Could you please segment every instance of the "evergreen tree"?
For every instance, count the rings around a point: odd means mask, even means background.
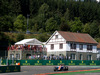
[[[82,32],[82,28],[83,26],[82,21],[81,23],[80,18],[75,17],[75,20],[70,22],[71,30],[73,32]]]
[[[53,32],[58,29],[57,27],[57,23],[55,19],[52,17],[46,21],[46,31],[49,32]]]
[[[21,31],[19,32],[26,31],[26,27],[27,27],[26,23],[26,19],[23,15],[19,14],[21,15],[18,15],[14,23],[14,27],[15,31]]]
[[[11,2],[11,14],[15,14],[16,16],[21,13],[21,7],[20,0],[11,0],[10,4]]]

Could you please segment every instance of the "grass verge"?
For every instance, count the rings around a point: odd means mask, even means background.
[[[85,71],[75,72],[63,73],[50,74],[47,75],[74,75],[78,74],[91,73],[95,73],[100,72],[100,70],[93,70],[91,71]]]

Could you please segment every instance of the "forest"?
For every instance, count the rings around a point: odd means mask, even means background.
[[[97,42],[100,42],[100,3],[95,1],[96,0],[86,0],[82,1],[64,0],[0,0],[0,33],[0,40],[2,41],[4,35],[1,32],[24,32],[24,34],[27,30],[27,29],[32,33],[47,33],[52,34],[55,30],[62,31],[77,32],[82,33],[86,33],[90,34],[93,38],[95,38]],[[43,39],[45,40],[41,39],[40,41],[42,40],[44,43],[48,38]],[[5,38],[8,37],[7,35]],[[43,35],[46,36],[46,35],[47,34]],[[28,26],[27,24],[28,21]]]

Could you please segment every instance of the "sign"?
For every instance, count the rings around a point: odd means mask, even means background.
[[[37,66],[42,65],[42,63],[40,63],[39,59],[36,64],[35,62],[36,67]]]
[[[15,67],[14,72],[18,72],[18,70],[16,66]]]
[[[58,65],[63,64],[64,64],[61,60],[59,64],[58,62]]]
[[[24,64],[23,62],[23,65],[29,66],[30,64],[31,63],[27,63],[27,59]]]
[[[20,66],[15,66],[17,65],[13,66],[0,66],[0,73],[4,73],[13,72],[20,72]]]
[[[73,65],[81,65],[79,66],[83,65],[81,66],[92,65],[90,66],[95,65],[93,66],[97,65],[100,65],[100,61],[98,60],[93,61],[95,60],[90,61],[92,60],[81,60],[83,61],[79,60],[15,60],[14,63],[20,62],[21,65],[26,65],[24,66],[33,65],[39,66],[42,65],[60,65],[61,64],[70,65],[68,66]],[[6,65],[6,60],[1,60],[1,65]],[[13,61],[9,60],[8,59],[9,65],[13,63],[11,62]]]
[[[79,65],[86,65],[86,62],[85,64],[83,60],[80,64],[79,62]]]
[[[6,72],[10,72],[9,66],[8,68],[7,66]]]
[[[74,64],[72,60],[70,64],[69,62],[69,65],[75,65],[75,62]]]
[[[96,65],[96,62],[95,64],[93,60],[92,63],[89,64],[92,66]]]
[[[51,63],[50,59],[48,64],[47,62],[46,65],[53,65],[53,63]]]
[[[1,65],[6,65],[6,60],[1,60]]]

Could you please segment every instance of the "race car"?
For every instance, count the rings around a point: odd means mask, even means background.
[[[62,65],[54,67],[54,71],[68,71],[68,66]]]

